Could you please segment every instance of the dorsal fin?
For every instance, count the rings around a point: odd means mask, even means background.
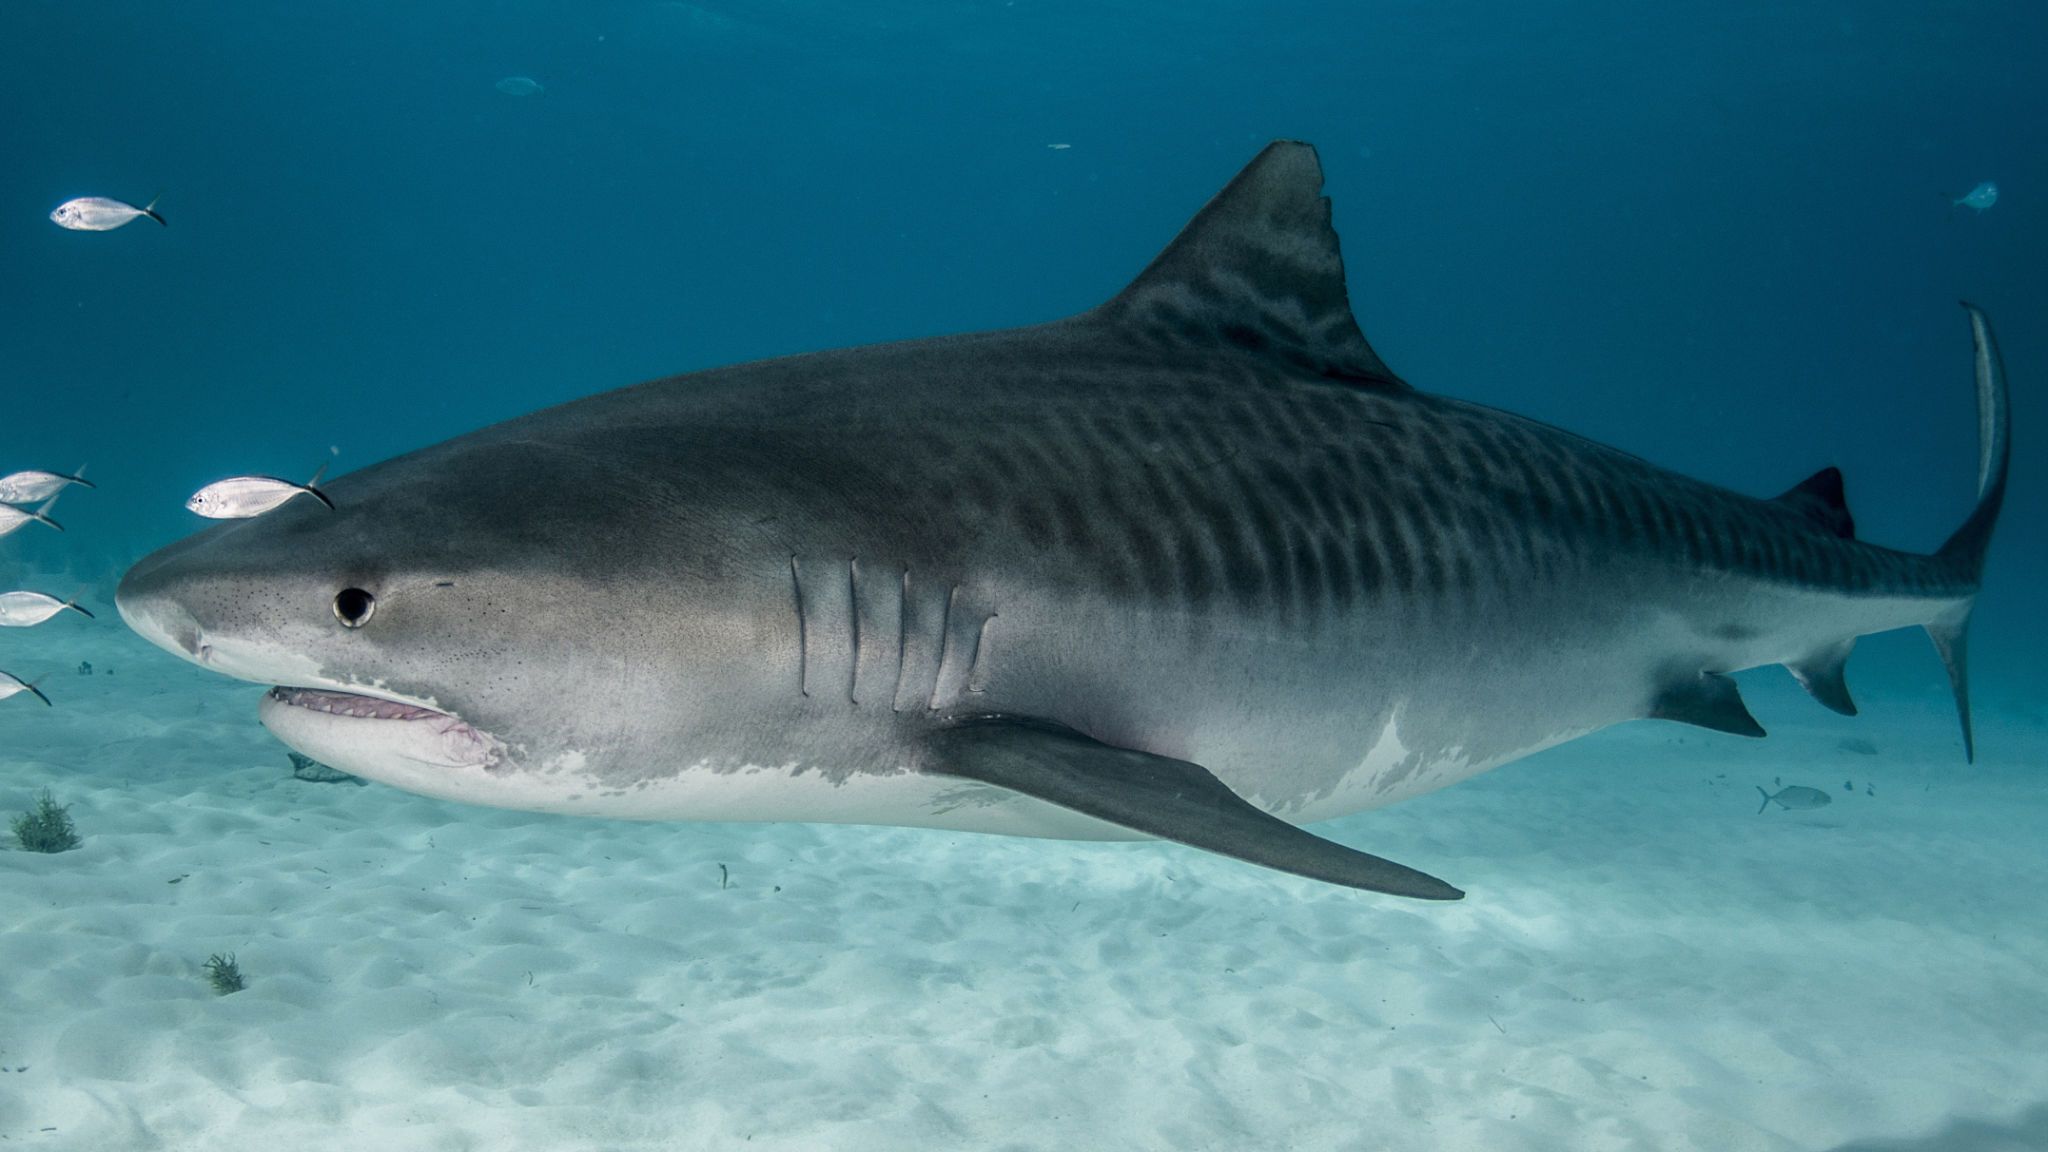
[[[1135,328],[1155,340],[1187,345],[1228,347],[1279,358],[1314,373],[1380,387],[1406,388],[1369,346],[1350,311],[1341,256],[1328,201],[1321,193],[1323,174],[1315,150],[1303,142],[1281,141],[1271,144],[1210,201],[1134,282],[1096,314]]]
[[[1846,503],[1843,475],[1838,468],[1831,466],[1822,469],[1776,498],[1774,502],[1798,512],[1818,526],[1841,538],[1853,540],[1855,531],[1854,521]]]

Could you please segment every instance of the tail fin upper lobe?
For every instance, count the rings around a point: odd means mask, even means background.
[[[1970,516],[1935,555],[1938,560],[1961,568],[1973,585],[1980,581],[1989,542],[2005,498],[2009,460],[2009,407],[2005,371],[1990,324],[1979,308],[1964,302],[1972,329],[1980,434],[1980,456],[1977,503]],[[1975,597],[1924,626],[1948,672],[1956,702],[1967,760],[1974,761],[1974,740],[1968,691],[1967,658],[1967,631]]]

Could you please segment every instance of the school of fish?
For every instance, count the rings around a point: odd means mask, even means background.
[[[81,467],[70,474],[31,469],[0,476],[0,538],[33,523],[39,523],[61,532],[61,526],[48,514],[64,491],[72,486],[93,487]],[[39,591],[16,590],[0,593],[0,628],[32,627],[43,623],[68,610],[91,620],[94,614],[78,604],[76,598],[61,599]],[[10,672],[0,668],[0,701],[19,696],[32,696],[47,706],[52,703],[39,687],[42,678],[29,682]]]
[[[331,510],[334,503],[317,487],[326,471],[325,464],[304,484],[262,475],[238,475],[210,483],[189,497],[184,507],[198,515],[217,520],[250,518],[266,513],[304,494]],[[72,486],[94,488],[82,465],[71,474],[31,468],[0,476],[0,537],[4,537],[34,522],[60,532],[63,526],[49,515],[60,496]],[[42,591],[22,589],[0,592],[0,628],[24,628],[40,625],[68,611],[89,620],[96,617],[73,597],[66,600]],[[0,700],[29,695],[49,706],[52,702],[39,687],[44,677],[29,681],[0,668]],[[71,201],[52,216],[66,227],[97,231],[119,226],[125,220],[102,227],[74,222],[82,217],[64,212],[85,201]],[[146,209],[131,209],[136,214],[154,214]]]

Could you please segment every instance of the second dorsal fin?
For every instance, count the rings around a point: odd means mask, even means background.
[[[1329,201],[1321,195],[1323,175],[1315,150],[1304,142],[1280,141],[1269,145],[1208,204],[1134,282],[1097,312],[1152,339],[1190,345],[1227,347],[1281,359],[1302,370],[1371,386],[1405,388],[1367,343],[1352,314]]]
[[[1855,532],[1854,520],[1847,506],[1843,478],[1839,469],[1831,466],[1822,469],[1775,499],[1775,503],[1798,512],[1819,527],[1842,539],[1853,539]]]

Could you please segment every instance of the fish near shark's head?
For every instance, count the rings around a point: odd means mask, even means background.
[[[450,442],[340,478],[325,488],[334,510],[305,495],[263,515],[210,528],[141,560],[122,580],[116,602],[129,627],[162,648],[212,671],[274,687],[261,703],[261,720],[285,745],[334,767],[422,794],[507,807],[563,811],[602,786],[587,766],[627,761],[637,750],[618,748],[619,712],[660,694],[687,708],[688,690],[644,682],[648,662],[612,641],[627,631],[614,589],[622,565],[648,565],[653,533],[632,534],[633,510],[609,506],[602,517],[591,516],[588,493],[604,490],[611,505],[639,498],[613,474],[620,466],[579,450],[486,434]]]

